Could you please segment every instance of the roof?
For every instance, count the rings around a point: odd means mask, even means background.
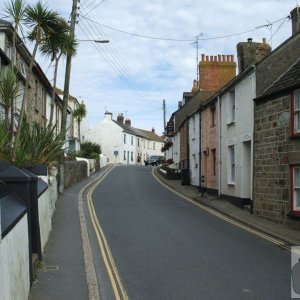
[[[300,58],[298,58],[294,64],[284,73],[260,96],[254,99],[256,101],[284,92],[286,92],[295,87],[300,86]]]
[[[187,104],[183,105],[181,109],[175,112],[175,132],[177,132],[180,128],[188,116],[189,116],[198,110],[201,103],[207,99],[213,94],[215,94],[213,92],[209,92],[199,91]]]
[[[126,124],[118,122],[114,120],[112,120],[113,122],[122,128],[124,132],[134,135],[151,140],[161,142],[165,141],[164,140],[154,132],[132,127]]]

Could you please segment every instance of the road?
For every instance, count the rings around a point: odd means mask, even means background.
[[[161,185],[151,174],[152,167],[136,166],[119,166],[114,168],[100,184],[93,190],[90,209],[85,212],[94,211],[94,224],[89,221],[89,232],[97,275],[102,299],[152,299],[290,299],[290,252],[280,248],[272,243],[229,223],[184,200]]]

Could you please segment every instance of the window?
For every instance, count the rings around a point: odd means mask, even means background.
[[[228,147],[228,166],[228,183],[230,184],[234,184],[235,182],[235,149],[234,145],[232,145]]]
[[[124,160],[126,160],[126,151],[124,151]]]
[[[124,134],[124,144],[126,144],[126,134]]]
[[[216,149],[212,149],[211,151],[212,155],[212,162],[213,166],[212,171],[213,171],[213,175],[216,175]]]
[[[291,122],[292,122],[291,126],[292,130],[292,135],[300,136],[300,89],[298,89],[294,91],[292,95],[291,112],[292,117],[291,118]]]
[[[155,142],[153,142],[153,150],[155,150]]]
[[[216,108],[214,104],[211,108],[210,106],[211,118],[211,127],[215,127],[216,123],[215,125],[216,110]]]
[[[133,152],[131,152],[131,161],[133,161]]]
[[[300,215],[300,165],[292,165],[291,168],[291,207],[292,213]]]
[[[46,116],[46,92],[45,88],[42,88],[42,114],[45,118]]]
[[[37,80],[35,80],[35,86],[34,97],[35,109],[38,113],[38,96],[39,84]]]
[[[140,139],[138,137],[138,148],[140,145]]]
[[[131,136],[131,145],[133,145],[133,136]]]
[[[228,122],[226,123],[230,124],[234,122],[235,122],[235,108],[236,110],[235,101],[235,90],[233,90],[228,93]]]

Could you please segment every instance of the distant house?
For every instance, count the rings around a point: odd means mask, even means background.
[[[300,29],[297,8],[291,11],[293,35],[275,50],[257,66],[257,96],[255,100],[254,119],[254,174],[253,191],[254,213],[280,223],[287,223],[294,228],[300,229]]]
[[[144,162],[150,155],[162,155],[161,149],[163,145],[163,139],[156,134],[154,128],[152,131],[148,131],[137,128],[131,126],[131,120],[127,119],[125,121],[122,113],[117,116],[117,120],[113,120],[113,116],[111,112],[106,112],[103,120],[93,128],[84,132],[85,140],[95,142],[101,145],[102,153],[108,157],[110,163],[126,164],[131,165],[140,164],[144,164]]]

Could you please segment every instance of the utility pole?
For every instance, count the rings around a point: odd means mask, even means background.
[[[165,99],[163,99],[163,130],[165,134],[166,119],[166,106]]]
[[[71,68],[71,64],[72,56],[69,54],[67,54],[66,59],[66,65],[65,76],[64,87],[63,100],[62,117],[62,121],[61,128],[64,138],[65,140],[66,138],[67,116],[67,112],[69,93],[70,80]],[[70,27],[70,36],[74,37],[75,33],[75,28],[77,13],[77,6],[78,0],[73,0],[71,16]]]
[[[196,56],[197,72],[197,84],[199,84],[199,56],[198,52],[199,42],[199,36],[197,36],[196,39]]]
[[[69,54],[67,54],[66,59],[65,81],[64,82],[63,104],[62,109],[62,120],[61,129],[63,137],[66,143],[66,138],[67,116],[67,111],[69,95],[70,76],[71,72],[71,64],[72,56]],[[70,28],[70,37],[74,37],[75,32],[75,28],[77,13],[77,4],[79,0],[73,0],[71,15]],[[59,171],[59,193],[63,193],[64,189],[64,154],[63,152],[60,158]]]

